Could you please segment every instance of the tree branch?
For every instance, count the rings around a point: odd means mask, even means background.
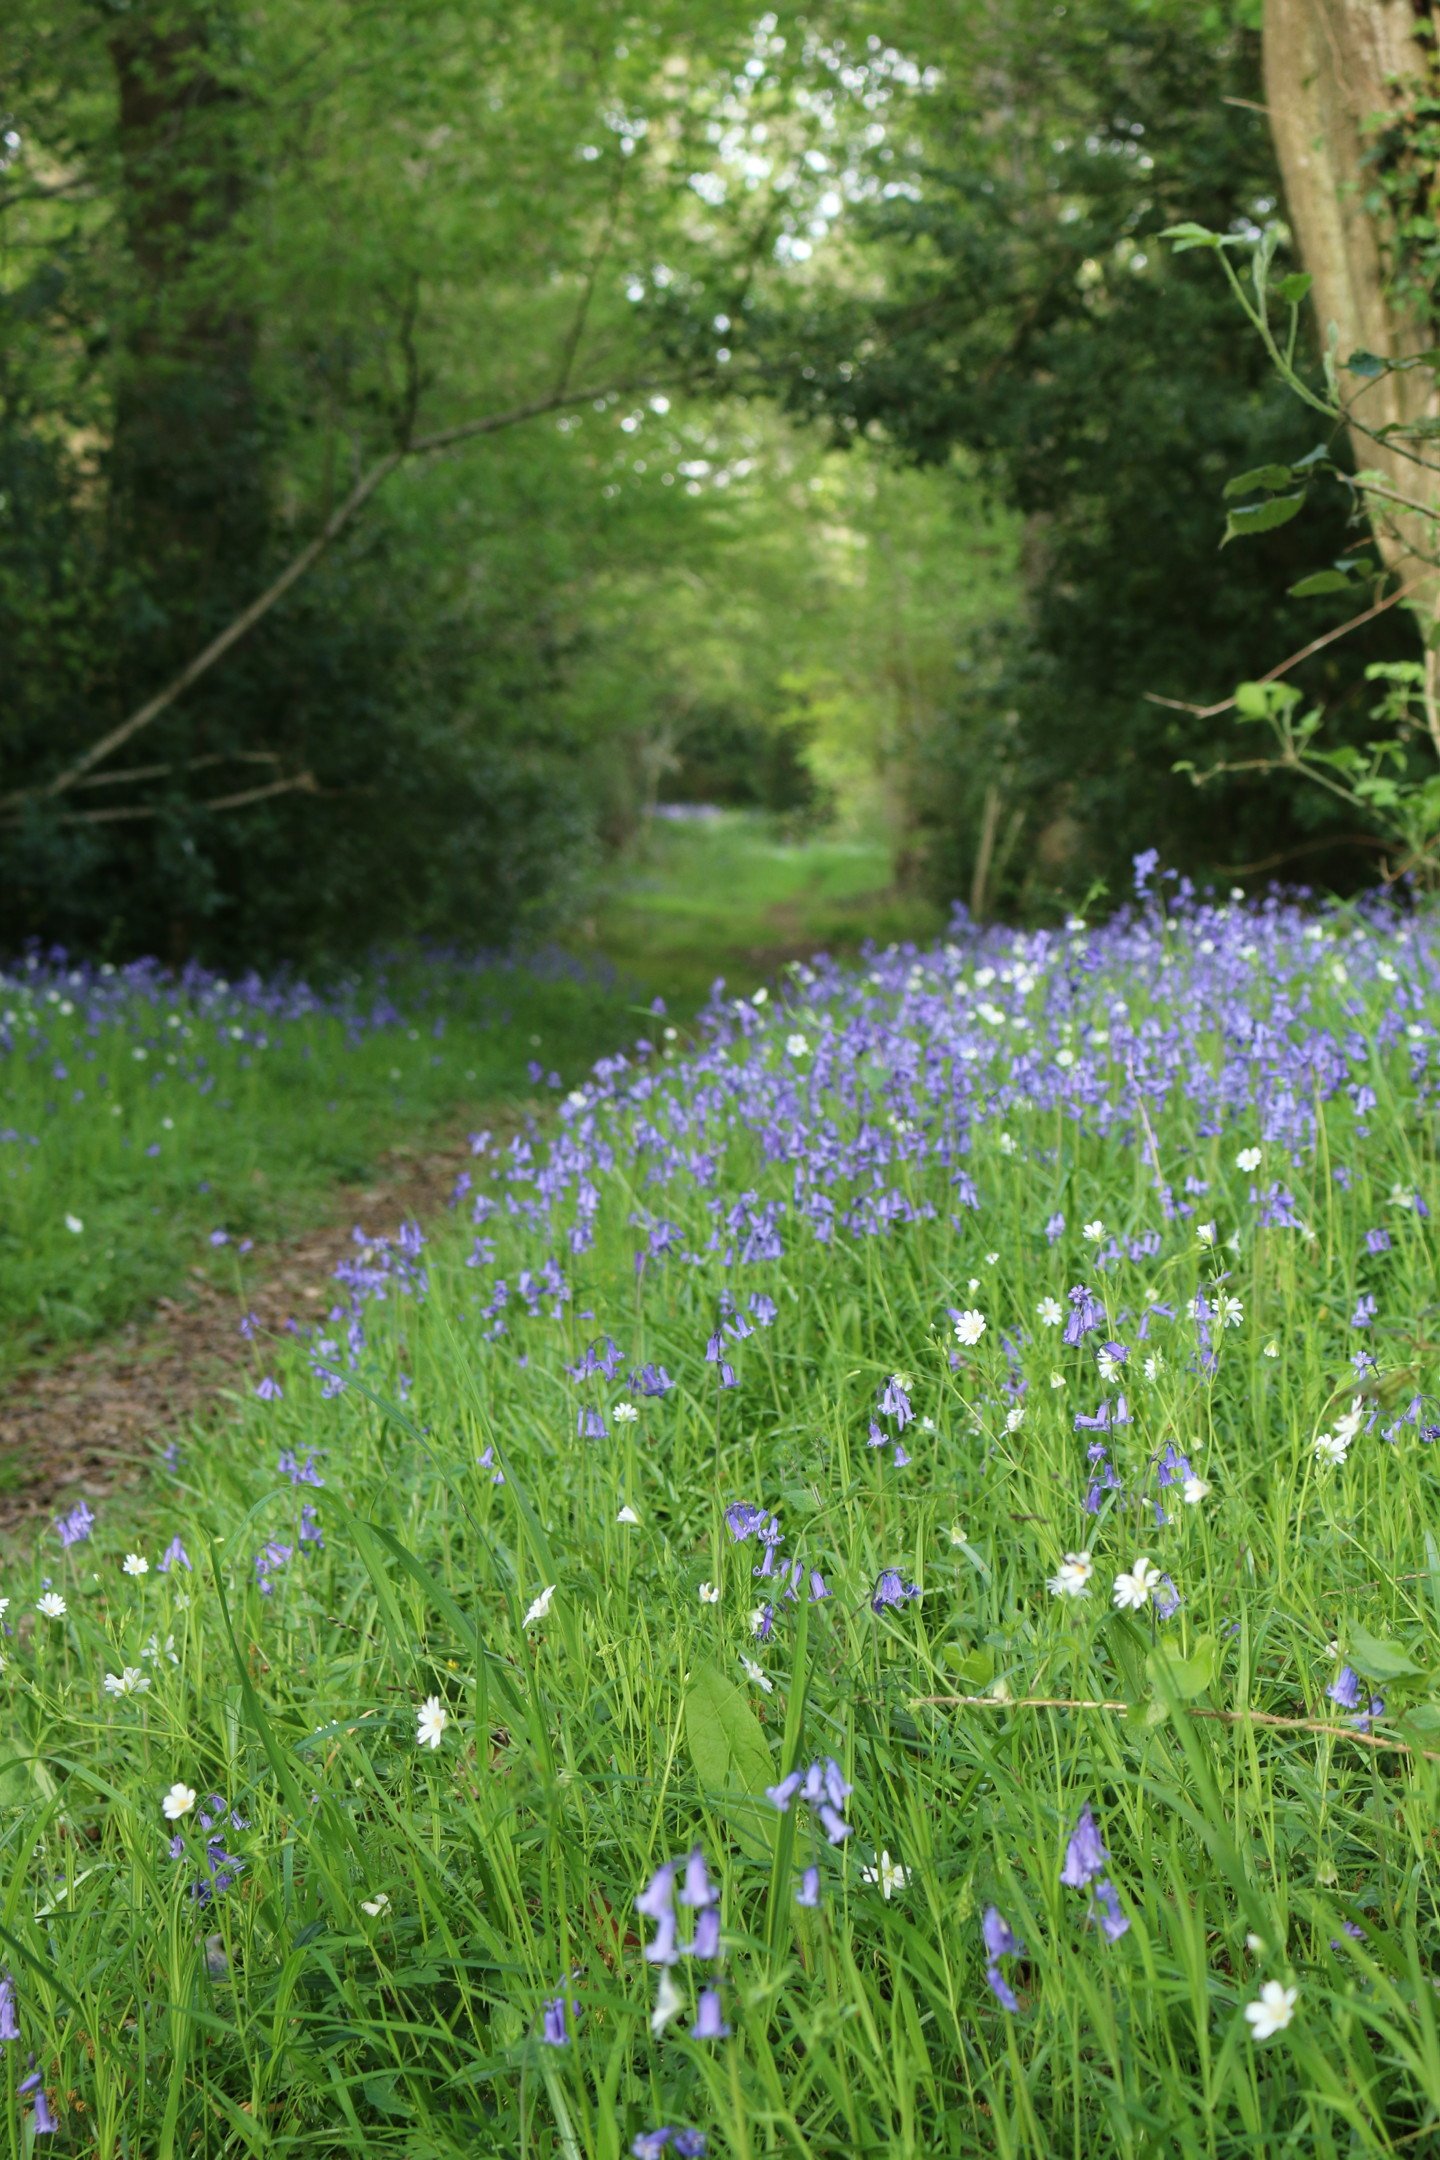
[[[234,809],[290,792],[320,793],[319,785],[308,770],[249,789],[238,791],[222,797],[205,799],[193,806],[201,810],[220,811]],[[75,825],[142,821],[160,816],[166,805],[152,803],[63,812],[56,821],[63,825]],[[13,812],[8,822],[12,824],[17,821]]]
[[[1276,680],[1319,651],[1370,621],[1414,592],[1426,579],[1416,578],[1399,587],[1391,594],[1340,626],[1316,638],[1256,680],[1262,684]],[[1148,702],[1187,713],[1196,718],[1214,718],[1233,708],[1237,700],[1235,694],[1216,704],[1204,707],[1148,692],[1143,695]]]
[[[492,434],[561,408],[589,403],[623,389],[656,387],[646,382],[638,385],[613,384],[571,392],[559,390],[505,411],[462,422],[397,445],[369,468],[328,518],[318,534],[291,561],[272,583],[160,690],[46,784],[0,797],[0,807],[58,796],[79,784],[86,774],[155,721],[253,629],[307,573],[402,462],[449,449],[465,441]]]

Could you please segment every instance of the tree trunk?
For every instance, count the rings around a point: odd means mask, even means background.
[[[237,95],[216,72],[215,41],[226,29],[226,7],[215,0],[137,0],[110,39],[119,97],[119,142],[131,287],[115,406],[111,477],[112,522],[118,562],[144,589],[136,665],[150,679],[167,675],[253,592],[260,580],[267,525],[262,434],[255,390],[256,321],[242,291],[235,229],[244,195]]]
[[[1359,349],[1391,360],[1409,357],[1437,343],[1435,324],[1397,305],[1390,295],[1386,252],[1391,236],[1375,213],[1377,124],[1402,128],[1415,91],[1429,84],[1433,63],[1419,28],[1433,19],[1430,0],[1264,0],[1263,37],[1265,93],[1290,219],[1304,267],[1310,274],[1322,341],[1336,333],[1341,389],[1351,410],[1370,429],[1413,423],[1438,412],[1434,372],[1427,367],[1366,381],[1344,373],[1344,363]],[[1387,566],[1408,581],[1423,568],[1420,556],[1435,554],[1436,528],[1423,518],[1371,500],[1376,542]],[[1357,466],[1377,473],[1396,493],[1440,508],[1440,479],[1394,447],[1351,428]],[[1436,617],[1440,578],[1424,581],[1412,602],[1428,630]]]

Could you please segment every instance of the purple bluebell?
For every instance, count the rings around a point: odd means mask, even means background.
[[[1065,1233],[1066,1219],[1063,1213],[1057,1211],[1048,1218],[1045,1225],[1045,1235],[1048,1243],[1052,1245]]]
[[[1377,1315],[1377,1302],[1373,1295],[1362,1294],[1358,1299],[1350,1320],[1351,1327],[1356,1329],[1368,1327]]]
[[[696,2020],[690,2030],[691,2038],[697,2040],[720,2040],[729,2036],[732,2029],[722,2018],[720,1993],[712,1986],[701,1990],[698,2000]]]
[[[898,1607],[908,1600],[920,1598],[921,1592],[918,1585],[905,1583],[899,1570],[893,1569],[884,1569],[877,1579],[870,1600],[872,1609],[877,1615],[889,1607]]]
[[[33,2107],[31,2127],[35,2136],[50,2135],[56,2132],[58,2124],[49,2106],[41,2073],[33,2069],[34,2059],[33,2054],[29,2059],[32,2066],[27,2076],[19,2082],[17,2089],[19,2096],[31,2098]]]
[[[1061,1883],[1069,1887],[1082,1888],[1101,1872],[1109,1856],[1101,1838],[1088,1801],[1082,1807],[1074,1830],[1068,1842],[1060,1876]]]
[[[882,1415],[893,1418],[900,1432],[914,1419],[914,1412],[907,1392],[898,1375],[891,1375],[880,1392],[880,1411]]]
[[[1336,1679],[1326,1691],[1328,1699],[1346,1710],[1357,1710],[1363,1697],[1359,1677],[1349,1665],[1345,1663]]]
[[[273,1376],[266,1375],[257,1383],[255,1391],[256,1398],[264,1402],[283,1400],[283,1390]]]
[[[562,1995],[542,2001],[542,2027],[540,2037],[544,2044],[554,2047],[562,2047],[569,2044],[570,2036],[567,2026],[567,2000]]]
[[[68,1548],[89,1538],[96,1518],[82,1498],[66,1514],[55,1521],[55,1527],[63,1547]]]
[[[721,1926],[718,1906],[711,1905],[698,1913],[692,1940],[688,1945],[682,1945],[682,1954],[704,1961],[710,1961],[718,1957],[720,1949]]]
[[[687,1857],[683,1883],[678,1893],[678,1903],[698,1910],[718,1903],[719,1892],[709,1879],[702,1848],[696,1844]]]
[[[795,1891],[795,1904],[808,1909],[818,1908],[820,1901],[820,1877],[818,1867],[811,1865],[803,1871],[800,1884]]]
[[[16,1996],[13,1975],[6,1972],[0,1975],[0,2042],[13,2042],[21,2037],[16,2011]]]
[[[1118,1941],[1130,1928],[1130,1920],[1121,1908],[1118,1896],[1113,1884],[1106,1878],[1095,1884],[1089,1916],[1096,1921],[1108,1941]]]
[[[181,1538],[177,1535],[169,1543],[157,1564],[157,1572],[168,1573],[175,1567],[179,1567],[188,1572],[192,1571],[191,1563]]]
[[[1063,1333],[1063,1341],[1070,1346],[1078,1344],[1086,1334],[1104,1325],[1105,1309],[1086,1285],[1076,1285],[1069,1292],[1070,1311]]]

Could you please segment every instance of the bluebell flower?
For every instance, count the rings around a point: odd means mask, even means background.
[[[0,1975],[0,2043],[14,2042],[21,2037],[16,2011],[15,1983],[12,1974],[6,1972]]]
[[[94,1525],[95,1517],[83,1499],[75,1504],[67,1514],[56,1520],[55,1527],[63,1547],[68,1548],[89,1538]]]
[[[820,1901],[820,1877],[818,1867],[811,1865],[803,1871],[800,1884],[795,1893],[795,1904],[808,1909],[818,1908]]]
[[[263,1402],[283,1400],[283,1391],[278,1382],[271,1375],[262,1377],[255,1389],[256,1398]]]
[[[1095,1885],[1089,1917],[1097,1921],[1107,1940],[1113,1942],[1118,1940],[1129,1930],[1130,1920],[1121,1909],[1117,1892],[1108,1877]]]
[[[38,2136],[54,2134],[59,2126],[49,2107],[41,2073],[33,2069],[34,2059],[33,2054],[29,2059],[32,2067],[26,2077],[20,2081],[17,2090],[19,2095],[31,2098],[33,2105],[31,2125],[34,2135]]]
[[[909,1599],[917,1599],[922,1595],[918,1585],[905,1583],[900,1572],[895,1569],[884,1569],[877,1579],[870,1601],[873,1611],[878,1614],[888,1607],[899,1606]]]
[[[732,2029],[722,2018],[719,1991],[711,1986],[701,1990],[698,2001],[696,2021],[690,2030],[691,2038],[697,2040],[718,2040],[729,2036]]]
[[[567,2027],[567,2001],[562,1995],[544,2000],[542,2006],[543,2017],[542,2022],[541,2039],[544,2044],[560,2048],[569,2044],[570,2037]]]
[[[1059,1879],[1066,1886],[1078,1888],[1084,1887],[1101,1872],[1109,1856],[1098,1831],[1089,1802],[1082,1806],[1074,1831],[1069,1840]]]
[[[157,1565],[158,1572],[167,1573],[177,1566],[188,1572],[192,1570],[191,1562],[181,1539],[177,1534],[172,1540],[161,1557]]]
[[[678,1903],[696,1909],[717,1904],[720,1894],[709,1879],[702,1848],[697,1844],[687,1857],[683,1884],[678,1893]]]
[[[702,1910],[697,1916],[692,1942],[682,1946],[683,1954],[704,1961],[713,1960],[719,1956],[721,1928],[718,1904]]]
[[[1353,1668],[1345,1664],[1336,1679],[1326,1691],[1327,1697],[1340,1707],[1352,1711],[1359,1708],[1362,1698],[1360,1680]]]
[[[893,1418],[901,1431],[913,1420],[914,1412],[908,1395],[898,1375],[892,1375],[880,1392],[880,1414]]]

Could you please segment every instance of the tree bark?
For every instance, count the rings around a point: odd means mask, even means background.
[[[1372,431],[1434,417],[1440,411],[1433,369],[1386,373],[1369,382],[1344,374],[1344,364],[1357,349],[1398,361],[1437,344],[1436,324],[1395,304],[1388,286],[1386,251],[1392,237],[1374,211],[1376,125],[1402,126],[1415,91],[1429,81],[1433,62],[1419,29],[1433,18],[1430,0],[1264,0],[1263,57],[1266,98],[1291,224],[1304,268],[1309,272],[1322,341],[1335,337],[1342,392],[1354,417]],[[1436,528],[1423,516],[1371,501],[1376,543],[1386,566],[1408,580],[1436,549]],[[1386,486],[1407,499],[1440,508],[1440,478],[1394,447],[1352,426],[1352,444],[1358,467],[1380,473]],[[1440,577],[1422,577],[1410,602],[1428,629],[1440,602]]]

